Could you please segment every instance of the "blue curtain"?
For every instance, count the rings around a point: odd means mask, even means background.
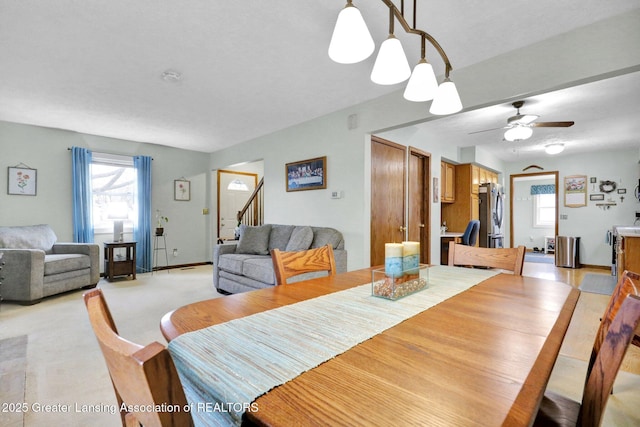
[[[85,243],[92,243],[94,240],[94,232],[92,220],[92,211],[91,176],[90,171],[92,155],[90,150],[78,147],[72,147],[72,187],[73,209],[73,236],[74,242]]]
[[[546,185],[532,185],[531,188],[531,195],[544,194],[555,194],[555,185],[553,184],[550,184]]]
[[[137,243],[136,252],[136,268],[137,272],[147,272],[152,270],[152,255],[151,232],[152,227],[151,220],[151,168],[152,158],[147,156],[136,156],[133,158],[137,176],[137,193],[136,198],[138,210],[137,217],[137,221],[134,225],[134,239]]]

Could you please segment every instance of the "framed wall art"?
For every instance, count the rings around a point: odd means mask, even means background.
[[[605,197],[605,195],[603,194],[590,194],[590,201],[604,201]]]
[[[190,181],[183,179],[174,180],[174,200],[179,201],[190,201]]]
[[[587,205],[587,175],[574,175],[564,177],[564,206],[569,207],[581,207]]]
[[[327,167],[326,160],[326,156],[295,162],[285,164],[286,182],[286,192],[296,191],[323,189],[327,187],[326,173]]]
[[[8,167],[8,195],[19,195],[36,196],[37,192],[37,170],[26,167],[15,166],[17,167]]]

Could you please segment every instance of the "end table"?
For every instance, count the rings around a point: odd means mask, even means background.
[[[114,276],[131,275],[134,280],[136,279],[136,242],[104,242],[104,270],[105,278],[110,281],[113,280]],[[113,251],[117,248],[125,248],[125,256],[121,258],[116,256]]]

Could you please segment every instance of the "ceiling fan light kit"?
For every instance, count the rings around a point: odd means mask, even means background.
[[[506,131],[504,135],[504,139],[511,142],[525,140],[531,137],[534,131],[529,127],[522,125],[517,125],[511,128]]]
[[[371,74],[371,80],[376,84],[389,85],[400,83],[411,77],[404,94],[405,99],[416,102],[423,102],[433,100],[430,110],[431,114],[443,115],[456,113],[463,108],[456,86],[449,78],[452,67],[444,50],[432,36],[416,27],[416,0],[413,3],[413,26],[409,25],[404,17],[404,0],[399,10],[391,0],[381,0],[389,9],[389,37],[382,43]],[[359,10],[352,4],[352,0],[347,0],[347,4],[339,14],[329,47],[329,57],[337,63],[350,64],[359,62],[369,57],[375,48],[372,38]],[[396,18],[406,33],[419,35],[421,39],[421,59],[412,72],[401,44],[394,34],[394,25]],[[438,86],[432,66],[426,61],[425,48],[427,40],[436,50],[445,64],[445,80]]]

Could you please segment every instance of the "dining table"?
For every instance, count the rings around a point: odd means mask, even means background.
[[[182,382],[196,425],[333,426],[431,425],[438,426],[527,426],[533,423],[581,291],[565,283],[536,277],[520,276],[488,269],[434,266],[419,270],[426,284],[422,290],[394,300],[372,295],[379,268],[366,268],[329,276],[191,303],[163,315],[160,326]]]

